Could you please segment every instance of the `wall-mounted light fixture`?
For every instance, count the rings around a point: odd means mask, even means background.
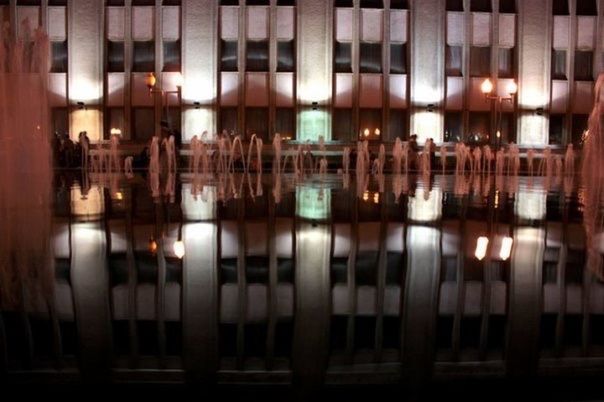
[[[535,112],[536,115],[541,116],[544,114],[544,108],[542,107],[540,107],[536,109]]]
[[[78,102],[77,103],[78,109],[81,110],[86,110],[86,106],[84,102],[80,101]]]
[[[312,101],[312,110],[318,110],[318,102],[314,101],[313,103]]]
[[[435,105],[433,104],[428,104],[426,108],[426,111],[430,113],[433,113],[435,109]]]
[[[196,109],[200,109],[201,105],[200,102],[197,101],[193,103],[193,104],[195,108]]]

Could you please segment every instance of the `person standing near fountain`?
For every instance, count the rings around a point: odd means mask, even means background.
[[[81,151],[81,165],[83,169],[88,169],[89,165],[89,153],[90,141],[86,131],[83,131],[79,133],[79,140]]]
[[[409,146],[408,157],[409,158],[408,163],[409,169],[417,170],[418,168],[418,159],[419,147],[417,143],[417,134],[413,134],[410,138],[409,142]]]

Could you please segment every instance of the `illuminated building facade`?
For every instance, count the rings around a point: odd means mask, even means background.
[[[0,0],[0,20],[10,21],[14,34],[22,32],[20,22],[27,18],[44,26],[50,34],[52,58],[50,83],[54,130],[76,136],[85,129],[93,140],[108,137],[112,128],[119,128],[127,142],[144,143],[157,131],[162,119],[179,129],[185,142],[195,134],[234,131],[249,137],[254,131],[268,143],[276,131],[292,139],[316,141],[321,134],[326,140],[348,143],[369,132],[367,138],[387,142],[417,133],[421,145],[426,138],[449,142],[476,136],[489,137],[499,128],[504,143],[511,141],[528,146],[579,144],[593,101],[593,81],[604,68],[604,1],[598,0],[132,0]],[[479,87],[489,77],[500,95],[513,79],[519,86],[514,102],[504,104],[500,121],[496,117],[495,104],[486,100]],[[184,79],[181,96],[150,94],[144,79],[152,72],[160,89],[174,92],[179,73]]]

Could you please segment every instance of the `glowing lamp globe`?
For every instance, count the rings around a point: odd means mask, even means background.
[[[490,94],[493,90],[493,84],[490,79],[486,78],[481,85],[481,92],[486,95]]]
[[[514,81],[510,81],[507,86],[506,89],[507,89],[507,93],[511,95],[515,95],[516,94],[518,90],[518,86],[517,85]]]
[[[154,74],[152,73],[148,73],[145,79],[145,83],[146,85],[149,89],[150,91],[156,84],[156,78]]]
[[[184,257],[185,253],[185,246],[183,241],[181,240],[175,241],[173,248],[174,254],[180,259],[182,259]]]

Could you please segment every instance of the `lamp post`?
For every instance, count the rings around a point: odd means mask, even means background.
[[[169,95],[173,94],[177,94],[179,105],[182,97],[182,88],[184,81],[182,74],[178,73],[175,84],[177,89],[170,91],[165,90],[156,87],[157,80],[153,72],[147,74],[145,81],[146,86],[148,87],[150,96],[154,94],[161,94],[162,109],[165,103],[166,118],[169,125],[171,125],[169,111]],[[163,101],[165,96],[165,102]]]
[[[515,81],[510,81],[506,88],[507,96],[501,96],[493,93],[494,86],[490,79],[488,78],[481,83],[481,91],[484,95],[486,101],[491,101],[495,103],[496,136],[497,138],[497,151],[501,146],[501,140],[502,106],[503,102],[509,102],[513,104],[518,87]]]

